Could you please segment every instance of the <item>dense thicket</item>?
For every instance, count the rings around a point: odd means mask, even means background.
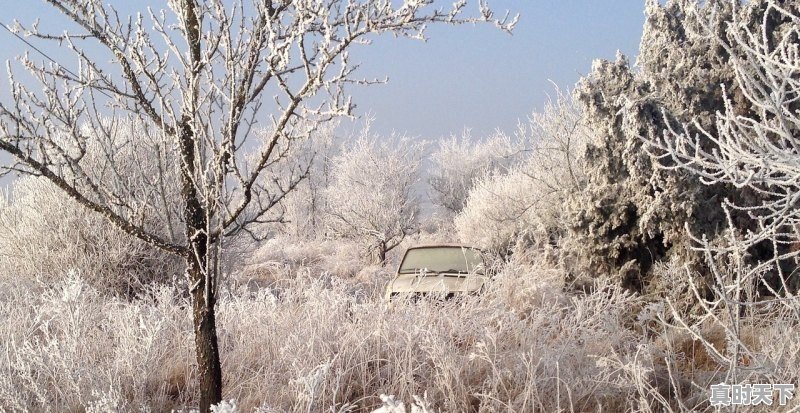
[[[655,292],[674,288],[648,276],[655,262],[673,257],[698,271],[706,267],[703,256],[690,248],[696,245],[688,234],[705,235],[713,242],[730,228],[722,204],[727,199],[740,205],[756,205],[759,201],[757,194],[725,183],[703,182],[697,174],[677,168],[667,157],[655,161],[643,140],[662,138],[671,128],[687,126],[687,133],[694,134],[701,130],[713,137],[716,133],[716,114],[728,110],[740,114],[753,113],[752,104],[743,96],[729,53],[742,45],[731,45],[729,25],[736,19],[745,19],[752,27],[759,26],[767,1],[755,1],[735,9],[726,1],[697,2],[684,0],[674,0],[661,5],[654,1],[647,3],[647,17],[636,67],[631,68],[626,58],[620,54],[615,61],[597,61],[591,73],[579,83],[576,92],[590,128],[597,135],[586,151],[585,161],[589,172],[586,190],[578,194],[569,205],[572,231],[576,238],[573,245],[581,259],[577,261],[576,272],[612,272],[623,285],[644,292]],[[737,231],[752,229],[753,224],[745,211],[733,211],[730,218]],[[751,263],[770,257],[775,251],[756,244],[749,252]],[[712,151],[714,143],[700,135],[700,145]]]

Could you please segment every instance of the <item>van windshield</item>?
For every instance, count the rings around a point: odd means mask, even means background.
[[[465,274],[472,273],[484,274],[484,264],[479,250],[471,248],[454,246],[456,247],[431,247],[413,248],[408,250],[400,266],[399,273],[413,273],[424,269],[428,272],[437,273],[461,273]]]

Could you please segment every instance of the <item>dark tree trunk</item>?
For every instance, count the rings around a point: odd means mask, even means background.
[[[378,257],[379,263],[382,267],[386,265],[386,260],[387,246],[385,241],[380,241],[378,247]]]
[[[182,193],[185,204],[186,236],[190,250],[186,258],[186,269],[192,300],[196,355],[200,385],[200,413],[210,413],[210,406],[222,401],[222,377],[216,329],[215,312],[216,272],[209,259],[208,252],[207,216],[199,199],[194,183],[189,178],[194,172],[194,153],[190,137],[191,133],[185,122],[181,140],[183,156],[184,174]]]
[[[196,357],[200,382],[200,412],[209,413],[211,405],[220,403],[222,399],[222,377],[215,318],[216,288],[215,284],[217,275],[208,258],[208,238],[205,227],[206,217],[196,196],[193,185],[189,185],[184,194],[195,195],[186,197],[187,237],[191,251],[186,258],[187,270],[187,275],[191,288]]]
[[[199,389],[200,393],[199,407],[201,412],[209,413],[211,405],[219,403],[222,399],[222,376],[215,317],[215,303],[216,299],[213,285],[206,286],[206,278],[204,272],[212,270],[203,268],[205,261],[205,239],[201,245],[194,245],[198,252],[195,257],[191,257],[187,271],[192,284],[196,286],[192,292],[193,314],[193,323],[195,338],[196,356],[200,385]]]
[[[196,357],[200,384],[199,390],[200,394],[199,407],[201,413],[210,413],[210,407],[222,401],[222,377],[215,318],[216,269],[210,263],[208,252],[209,242],[207,228],[207,215],[199,198],[197,189],[193,180],[195,173],[195,155],[194,136],[189,115],[184,115],[179,132],[179,139],[181,155],[181,163],[182,197],[184,202],[185,234],[190,252],[185,256],[186,266],[186,274],[189,282],[192,299]]]

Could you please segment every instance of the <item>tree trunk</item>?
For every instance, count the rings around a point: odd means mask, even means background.
[[[201,413],[210,413],[210,407],[222,401],[222,377],[215,318],[216,268],[210,264],[208,253],[209,242],[207,224],[207,212],[203,207],[193,180],[195,173],[195,154],[194,135],[191,123],[191,116],[184,114],[179,131],[179,140],[181,155],[181,167],[182,195],[184,203],[185,233],[190,252],[185,256],[187,277],[189,282],[192,300],[196,358],[200,383],[199,390],[200,394],[199,407]]]
[[[199,389],[200,395],[200,413],[210,413],[211,405],[220,403],[222,399],[222,377],[215,318],[216,286],[217,274],[208,257],[208,236],[206,232],[206,216],[199,201],[195,190],[192,184],[188,183],[184,187],[186,206],[187,236],[190,251],[186,258],[186,269],[192,298],[193,320],[197,364],[200,383]]]
[[[222,377],[215,318],[215,297],[213,285],[206,285],[205,271],[213,270],[202,268],[206,261],[205,256],[205,238],[202,245],[195,245],[196,256],[189,258],[187,272],[193,286],[197,286],[192,290],[193,316],[193,324],[195,337],[196,357],[200,382],[199,390],[200,394],[199,406],[202,413],[210,413],[210,407],[222,401]]]
[[[386,260],[387,246],[385,241],[380,241],[378,247],[378,257],[379,263],[382,267],[386,265]]]

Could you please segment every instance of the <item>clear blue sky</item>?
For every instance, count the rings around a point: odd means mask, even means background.
[[[616,51],[620,50],[633,59],[637,53],[644,19],[644,1],[618,0],[493,0],[489,3],[499,12],[509,9],[522,15],[514,35],[510,36],[490,26],[435,27],[428,31],[430,39],[427,43],[389,37],[377,38],[373,46],[354,51],[352,55],[362,62],[362,74],[366,77],[389,77],[390,83],[352,90],[359,114],[371,113],[374,117],[374,130],[380,133],[398,132],[429,139],[460,133],[466,127],[479,136],[497,129],[512,131],[518,119],[524,118],[541,106],[553,88],[549,80],[564,88],[571,88],[580,77],[589,71],[593,59],[600,58],[613,59]],[[0,21],[9,25],[14,18],[26,24],[40,17],[42,27],[61,28],[66,22],[49,5],[37,0],[0,0],[3,11]],[[24,51],[25,45],[0,29],[0,60],[5,61]],[[111,4],[127,4],[124,9],[129,10],[137,4],[161,4],[157,1],[127,2],[108,0]],[[49,48],[54,57],[65,56]]]
[[[479,136],[499,128],[510,132],[516,127],[517,121],[543,105],[553,88],[550,79],[560,87],[569,89],[590,70],[592,61],[597,58],[614,59],[617,49],[629,56],[632,63],[637,54],[644,21],[644,2],[625,0],[494,0],[489,3],[498,11],[509,9],[520,12],[522,18],[511,37],[489,26],[440,27],[429,32],[429,42],[423,43],[409,40],[381,39],[375,48],[362,52],[365,71],[371,74],[388,74],[390,84],[359,91],[353,95],[362,112],[371,111],[376,118],[374,124],[379,131],[405,131],[412,135],[433,138],[461,132],[466,126]]]

